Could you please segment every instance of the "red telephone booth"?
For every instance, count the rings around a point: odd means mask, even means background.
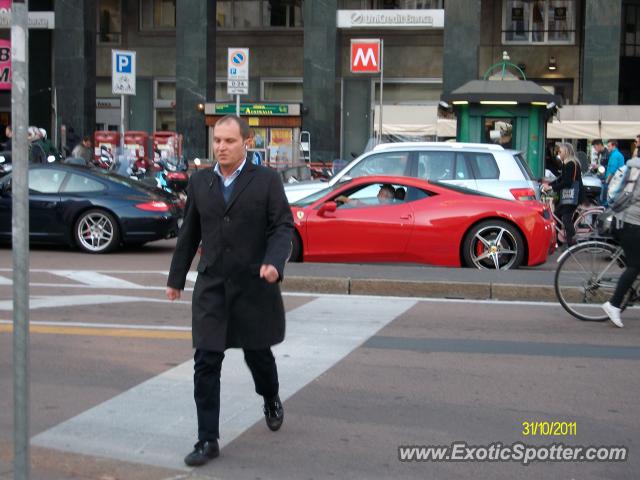
[[[124,138],[124,147],[127,154],[133,156],[135,159],[135,166],[138,168],[149,168],[148,151],[149,136],[147,132],[141,131],[126,131]]]
[[[119,145],[120,139],[120,133],[113,131],[96,131],[94,134],[94,160],[96,164],[102,168],[108,169],[113,162],[115,157],[116,151]]]
[[[179,163],[182,157],[182,135],[179,135],[175,132],[171,131],[157,131],[153,133],[153,151],[154,153],[153,158],[164,158],[168,159],[174,163]]]

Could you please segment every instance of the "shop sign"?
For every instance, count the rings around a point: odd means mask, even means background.
[[[240,115],[269,116],[279,116],[299,115],[299,111],[294,113],[292,106],[287,104],[240,104]],[[236,104],[215,104],[214,111],[208,114],[219,115],[236,114]]]
[[[6,39],[0,39],[0,90],[11,90],[11,41]]]
[[[28,28],[33,29],[55,29],[54,12],[41,11],[35,12],[28,12]],[[11,0],[0,0],[0,28],[11,28]]]
[[[337,27],[345,29],[358,28],[444,28],[444,9],[412,9],[410,10],[337,10]]]

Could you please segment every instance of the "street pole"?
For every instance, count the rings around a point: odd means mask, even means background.
[[[240,96],[238,93],[236,96],[236,116],[239,117],[240,117]]]
[[[14,410],[14,480],[28,480],[30,475],[29,433],[30,429],[29,419],[29,231],[28,174],[28,158],[27,129],[29,105],[28,70],[28,2],[24,0],[13,0],[12,7],[11,46],[12,87],[11,94],[13,139],[12,144],[12,245],[13,267],[13,318]]]
[[[125,95],[122,93],[120,97],[121,101],[121,108],[120,129],[121,133],[120,140],[120,150],[121,160],[124,161],[124,151],[125,121]]]
[[[380,95],[379,118],[379,139],[378,143],[382,143],[383,113],[383,70],[384,66],[383,61],[383,46],[384,42],[381,38],[380,49]]]

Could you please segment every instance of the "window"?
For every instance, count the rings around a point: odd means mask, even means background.
[[[513,142],[514,133],[513,128],[513,118],[497,118],[492,117],[488,118],[485,118],[484,123],[485,134],[484,143],[493,143],[501,145],[504,148],[513,148]]]
[[[235,97],[234,95],[229,95],[227,91],[227,80],[216,79],[215,96],[216,101],[219,102],[229,101],[233,101]]]
[[[622,42],[621,55],[625,57],[640,57],[640,5],[628,4],[623,4],[623,15],[624,29],[622,37]]]
[[[349,171],[347,175],[353,178],[368,175],[379,175],[402,176],[408,174],[409,156],[409,152],[389,152],[385,153],[370,155],[362,160]]]
[[[263,101],[280,102],[296,102],[301,103],[303,96],[303,87],[301,79],[266,79],[262,81],[262,93],[261,97]]]
[[[218,27],[222,29],[242,29],[276,27],[302,27],[302,0],[218,0],[216,7],[216,22]]]
[[[165,79],[156,79],[154,82],[154,105],[155,109],[154,120],[154,129],[165,131],[176,131],[175,101],[176,97],[176,84],[174,79],[170,78]]]
[[[97,8],[97,36],[99,44],[121,44],[121,27],[122,23],[121,12],[121,0],[99,0]]]
[[[66,174],[65,172],[53,169],[44,169],[31,169],[29,172],[29,190],[34,193],[51,194],[57,193],[64,179]]]
[[[453,180],[454,171],[455,153],[451,152],[433,151],[425,151],[423,152],[419,152],[418,159],[418,178],[433,180]]]
[[[104,186],[99,182],[87,177],[81,175],[75,174],[71,174],[69,180],[66,184],[62,191],[66,193],[93,192],[95,192],[104,190]]]
[[[475,170],[477,179],[480,180],[499,179],[500,172],[495,159],[491,154],[473,152],[464,154]]]
[[[442,92],[442,83],[440,79],[428,80],[413,80],[409,79],[403,80],[389,79],[385,79],[383,87],[383,100],[384,104],[395,105],[407,104],[418,105],[422,104],[429,105],[437,105],[440,99]],[[380,91],[380,81],[374,81],[375,85],[375,90],[373,98],[375,103],[379,103]]]
[[[140,28],[142,31],[165,30],[174,30],[176,25],[176,0],[140,0]]]
[[[507,44],[575,44],[575,0],[503,0],[503,12],[502,43]]]

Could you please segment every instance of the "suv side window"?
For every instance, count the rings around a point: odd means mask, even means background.
[[[452,180],[454,177],[454,170],[455,152],[429,151],[422,151],[418,153],[418,169],[417,174],[418,178],[430,180]]]
[[[386,152],[372,155],[365,158],[356,165],[346,174],[353,178],[370,175],[378,175],[403,176],[408,174],[409,164],[409,152]]]
[[[496,160],[492,154],[475,152],[465,153],[466,158],[471,164],[476,173],[476,177],[478,180],[499,179],[500,173]]]

